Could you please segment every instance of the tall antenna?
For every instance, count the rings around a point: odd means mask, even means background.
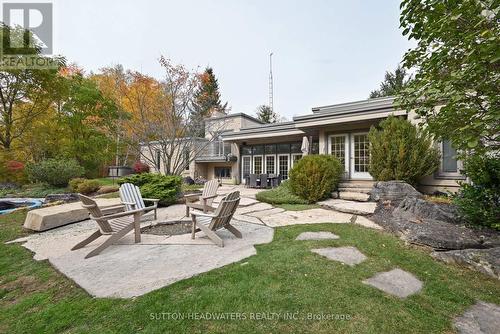
[[[272,113],[273,110],[273,84],[272,65],[272,59],[273,53],[271,52],[269,56],[270,65],[269,84],[269,106]]]

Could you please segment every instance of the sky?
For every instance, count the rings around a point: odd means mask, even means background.
[[[257,106],[269,102],[269,53],[273,51],[274,110],[289,120],[294,116],[310,113],[312,107],[365,99],[382,81],[385,71],[394,69],[401,60],[403,55],[412,45],[401,33],[399,26],[399,2],[394,0],[304,0],[300,1],[290,0],[188,0],[166,1],[145,0],[141,1],[117,0],[54,0],[54,53],[63,55],[89,72],[120,63],[127,69],[137,70],[161,80],[163,73],[157,59],[162,55],[193,70],[211,66],[218,80],[223,101],[228,101],[232,113],[241,112],[254,114]]]

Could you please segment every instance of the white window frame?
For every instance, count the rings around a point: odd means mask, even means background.
[[[355,169],[355,156],[354,158],[355,148],[354,142],[356,134],[357,135],[368,135],[368,132],[358,132],[356,133],[351,133],[350,136],[350,156],[349,156],[351,172],[350,173],[350,178],[353,179],[362,179],[371,180],[373,179],[371,175],[367,172],[356,172]]]
[[[303,153],[292,153],[290,159],[289,166],[290,166],[289,170],[293,167],[295,163],[294,158],[296,156],[300,156],[301,159],[303,157]]]
[[[264,172],[267,174],[269,174],[267,168],[267,158],[270,157],[274,158],[274,171],[270,174],[278,174],[276,173],[277,165],[277,160],[278,160],[275,154],[269,154],[264,156]]]
[[[249,174],[253,173],[252,172],[252,156],[250,155],[242,155],[241,158],[241,179],[244,180],[244,160],[245,158],[249,158],[250,162],[250,167]]]
[[[261,159],[261,166],[262,170],[260,174],[264,173],[265,171],[264,166],[265,168],[264,156],[262,155],[253,155],[252,158],[252,173],[256,174],[255,169],[255,159],[260,157]]]
[[[328,147],[327,146],[327,151],[329,155],[333,155],[332,149],[331,146],[332,142],[332,138],[337,137],[343,137],[344,139],[344,171],[345,175],[349,175],[350,165],[349,166],[350,161],[349,142],[349,134],[333,134],[335,135],[330,135],[329,134],[327,143]]]
[[[445,178],[456,179],[465,179],[464,175],[460,172],[463,168],[463,163],[461,160],[457,159],[457,171],[455,172],[447,172],[443,171],[443,162],[444,164],[443,158],[444,154],[442,153],[444,152],[443,147],[443,140],[440,140],[437,145],[440,153],[441,154],[440,161],[439,169],[435,175],[436,178],[440,178],[447,179]]]
[[[289,178],[290,165],[291,161],[290,163],[291,157],[290,159],[290,154],[278,154],[277,157],[277,173],[281,175],[280,165],[279,158],[282,156],[286,156],[287,158],[287,178],[282,180],[285,180]]]

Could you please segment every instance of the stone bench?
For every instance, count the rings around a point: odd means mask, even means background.
[[[85,220],[89,218],[89,214],[87,209],[83,208],[80,201],[66,204],[51,206],[29,211],[24,222],[24,228],[39,232],[65,225]],[[119,198],[100,198],[102,199],[95,199],[99,207],[104,209],[119,205],[121,204]],[[124,210],[119,208],[106,213],[118,212]]]

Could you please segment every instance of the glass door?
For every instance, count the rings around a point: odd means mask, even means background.
[[[290,162],[289,164],[289,155],[287,154],[281,154],[283,155],[278,155],[278,171],[281,176],[282,180],[284,180],[288,179],[288,174]]]
[[[329,136],[328,141],[328,153],[338,158],[341,164],[344,168],[344,173],[342,177],[346,179],[349,178],[349,143],[347,134],[343,134],[339,135],[333,135]]]
[[[251,156],[242,156],[242,180],[246,180],[247,176],[248,178],[251,172]]]
[[[262,174],[263,172],[263,157],[259,155],[257,156],[253,156],[253,174]]]
[[[276,165],[275,161],[276,159],[275,155],[266,155],[265,158],[265,173],[269,175],[271,174],[275,174],[276,172]]]
[[[353,133],[351,136],[351,178],[356,179],[372,179],[372,178],[368,171],[370,158],[369,153],[369,142],[367,133]]]

